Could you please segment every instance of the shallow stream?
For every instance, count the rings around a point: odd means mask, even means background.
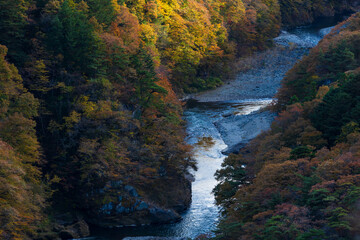
[[[184,114],[184,117],[187,122],[188,143],[194,146],[195,150],[195,157],[198,163],[198,170],[195,174],[195,180],[192,186],[193,193],[191,206],[189,210],[183,214],[183,220],[177,223],[159,226],[132,227],[111,229],[93,229],[94,236],[90,239],[112,240],[116,240],[131,236],[151,236],[184,237],[194,238],[199,235],[209,233],[216,228],[216,225],[219,218],[219,209],[214,203],[214,197],[211,192],[217,183],[214,177],[216,170],[220,168],[225,156],[221,152],[228,147],[225,143],[222,135],[215,123],[232,115],[245,116],[249,114],[256,115],[258,110],[270,104],[272,95],[280,85],[280,82],[284,75],[293,65],[298,60],[320,41],[325,35],[331,31],[330,27],[336,24],[339,19],[322,19],[315,24],[310,26],[297,28],[290,31],[282,31],[281,35],[275,39],[279,48],[291,46],[291,48],[278,57],[282,60],[286,62],[291,50],[294,55],[290,63],[286,65],[281,65],[281,71],[273,78],[269,75],[271,80],[270,84],[274,87],[274,91],[270,93],[270,98],[264,98],[260,93],[259,95],[253,94],[251,99],[241,98],[224,101],[218,101],[209,97],[203,102],[189,102]],[[255,67],[244,73],[239,73],[238,78],[244,77],[248,78],[252,76],[251,74],[266,74],[273,70],[274,66],[267,66],[266,60],[264,65],[260,65]],[[252,88],[261,88],[262,84],[258,84]],[[233,135],[242,134],[239,132],[232,132]],[[220,95],[215,92],[213,95]]]

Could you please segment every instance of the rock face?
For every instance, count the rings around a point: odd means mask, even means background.
[[[106,187],[93,194],[86,207],[88,213],[87,220],[93,224],[105,227],[129,226],[172,223],[181,220],[180,213],[188,208],[191,202],[191,181],[184,178],[169,179],[166,185],[158,183],[157,187],[162,186],[167,189],[150,188],[146,189],[137,188],[131,185],[125,184],[121,181],[113,182],[108,183]],[[97,203],[95,199],[103,199],[102,203]]]
[[[83,217],[69,212],[58,215],[54,216],[54,221],[51,225],[51,230],[50,228],[46,231],[40,233],[36,240],[46,240],[50,239],[59,240],[64,240],[82,238],[88,237],[90,234],[89,226],[83,219]]]
[[[106,204],[101,210],[102,211],[96,219],[96,224],[106,227],[119,226],[129,226],[140,225],[161,224],[175,222],[181,219],[180,215],[172,209],[165,209],[147,202],[138,200],[133,206],[129,207],[123,207],[121,203],[116,205],[111,203]]]
[[[215,123],[215,125],[218,129],[224,141],[229,147],[222,152],[225,154],[236,153],[242,147],[252,139],[259,135],[263,131],[269,130],[271,124],[275,117],[275,114],[267,111],[261,112],[257,111],[248,115],[232,115],[221,120]]]
[[[90,235],[89,227],[85,221],[83,220],[76,222],[76,223],[66,227],[61,231],[60,231],[59,235],[61,239],[73,239],[77,238],[86,237]]]

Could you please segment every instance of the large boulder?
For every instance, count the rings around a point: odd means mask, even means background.
[[[271,124],[276,115],[268,111],[258,111],[247,115],[231,115],[220,120],[214,123],[220,133],[223,140],[229,146],[223,152],[223,154],[237,153],[244,145],[257,136],[263,131],[270,129]]]

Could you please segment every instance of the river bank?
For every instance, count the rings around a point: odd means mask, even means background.
[[[359,115],[354,114],[359,108],[360,85],[359,65],[360,13],[355,13],[347,20],[336,25],[324,39],[296,64],[286,75],[277,94],[277,103],[273,108],[279,114],[269,130],[254,139],[236,154],[229,156],[222,165],[216,176],[219,182],[214,191],[216,201],[224,213],[217,228],[216,239],[235,239],[357,239],[360,231],[359,221],[360,211],[360,194],[354,195],[353,189],[360,189],[359,172],[353,165],[359,166],[359,145],[360,141],[359,124]],[[318,32],[329,31],[324,29]]]
[[[295,45],[291,42],[284,41],[284,39],[292,39],[294,34],[286,32],[279,36],[279,41],[275,47],[264,52],[254,54],[254,55],[241,60],[238,64],[239,68],[244,69],[235,79],[216,89],[190,96],[191,100],[197,102],[197,105],[221,104],[226,105],[246,103],[249,105],[254,104],[256,108],[241,114],[234,112],[222,115],[222,118],[214,122],[214,126],[216,127],[227,147],[222,152],[227,155],[231,153],[235,153],[243,146],[263,131],[267,131],[276,116],[272,113],[263,109],[270,105],[287,71],[305,54],[309,51],[308,47],[309,43],[302,45]]]
[[[270,104],[280,85],[281,81],[289,69],[305,54],[322,39],[323,35],[330,30],[327,25],[302,27],[289,31],[283,31],[280,36],[274,39],[276,46],[269,50],[262,52],[241,60],[238,64],[240,71],[236,78],[217,89],[187,97],[193,99],[188,101],[184,114],[184,119],[187,123],[187,142],[194,147],[194,155],[198,165],[198,171],[194,173],[195,181],[192,185],[192,203],[188,211],[182,215],[182,221],[176,223],[165,225],[103,229],[95,229],[95,239],[110,240],[120,239],[124,237],[156,236],[163,237],[182,237],[195,238],[202,234],[210,233],[215,230],[219,217],[219,208],[215,205],[212,190],[217,183],[214,177],[215,172],[220,168],[226,154],[237,151],[241,147],[263,131],[268,129],[275,116],[264,108]]]
[[[274,47],[263,52],[256,52],[249,56],[238,60],[235,66],[238,73],[235,78],[228,81],[223,85],[215,89],[185,96],[184,100],[192,99],[201,102],[237,101],[242,100],[256,99],[273,98],[280,86],[282,80],[285,75],[294,65],[298,61],[305,55],[308,54],[310,49],[316,46],[323,37],[328,34],[337,23],[347,18],[349,16],[337,16],[320,18],[313,24],[299,27],[287,30],[282,30],[279,36],[274,39]]]
[[[326,34],[330,33],[333,27],[325,24],[324,19],[319,23],[309,26],[299,27],[289,31],[282,31],[280,35],[274,39],[275,46],[267,51],[256,53],[251,56],[241,59],[237,64],[239,72],[236,78],[213,90],[187,96],[187,98],[200,104],[218,103],[233,104],[238,102],[259,103],[262,109],[251,113],[241,114],[236,113],[224,115],[223,118],[214,123],[222,138],[228,147],[223,151],[224,154],[237,153],[239,149],[263,131],[268,130],[276,115],[263,109],[275,101],[274,97],[280,87],[282,79],[286,76],[286,74],[304,55],[308,54],[310,49],[316,46]],[[330,20],[331,25],[336,24],[341,18],[337,17]]]
[[[248,70],[243,71],[233,80],[228,82],[216,89],[189,96],[191,98],[200,102],[229,101],[234,101],[254,99],[272,98],[276,93],[282,79],[286,73],[307,51],[307,49],[294,47],[276,46],[276,47],[261,53],[257,53],[240,61],[239,64],[239,68]]]

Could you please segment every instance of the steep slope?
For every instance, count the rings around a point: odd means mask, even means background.
[[[320,0],[302,0],[298,1],[290,0],[279,0],[281,11],[281,15],[283,24],[288,27],[291,27],[308,24],[312,23],[316,18],[321,17],[327,17],[345,13],[357,11],[359,8],[359,1],[355,0],[330,0],[326,1]]]
[[[4,192],[8,188],[15,189],[14,196],[36,196],[18,200],[13,207],[16,218],[1,226],[1,234],[6,234],[6,238],[35,238],[36,234],[51,238],[47,232],[55,231],[65,238],[75,238],[89,234],[84,220],[106,226],[171,222],[179,219],[179,213],[189,206],[191,199],[191,187],[189,169],[195,167],[190,148],[185,142],[184,123],[181,118],[182,107],[175,93],[194,92],[216,87],[232,73],[231,63],[235,58],[272,46],[270,39],[278,34],[281,26],[281,3],[276,0],[216,1],[206,0],[132,0],[2,0],[0,5],[0,44],[6,45],[9,50],[5,60],[5,47],[1,54],[2,73],[0,137],[4,160]],[[5,200],[0,210],[7,212],[11,198]],[[43,216],[44,222],[39,221],[45,208],[52,221]],[[49,210],[43,204],[44,198],[48,199]],[[343,9],[343,6],[334,5],[334,9]],[[43,193],[44,184],[48,191]]]
[[[22,79],[14,65],[8,63],[5,59],[8,49],[0,44],[0,164],[0,221],[1,225],[0,234],[0,238],[5,239],[31,239],[36,235],[36,231],[44,220],[44,186],[41,182],[41,174],[37,166],[40,161],[39,145],[35,133],[35,123],[33,119],[37,114],[38,102],[33,95],[25,90],[22,83]]]
[[[355,14],[348,20],[335,27],[328,36],[288,73],[278,94],[278,102],[274,108],[280,112],[269,131],[262,134],[254,140],[237,155],[231,155],[226,159],[223,168],[216,174],[221,183],[215,188],[216,200],[223,208],[223,219],[219,226],[219,237],[225,239],[352,239],[360,230],[357,220],[359,216],[360,187],[359,148],[360,139],[358,110],[359,58],[359,29],[360,14]]]

